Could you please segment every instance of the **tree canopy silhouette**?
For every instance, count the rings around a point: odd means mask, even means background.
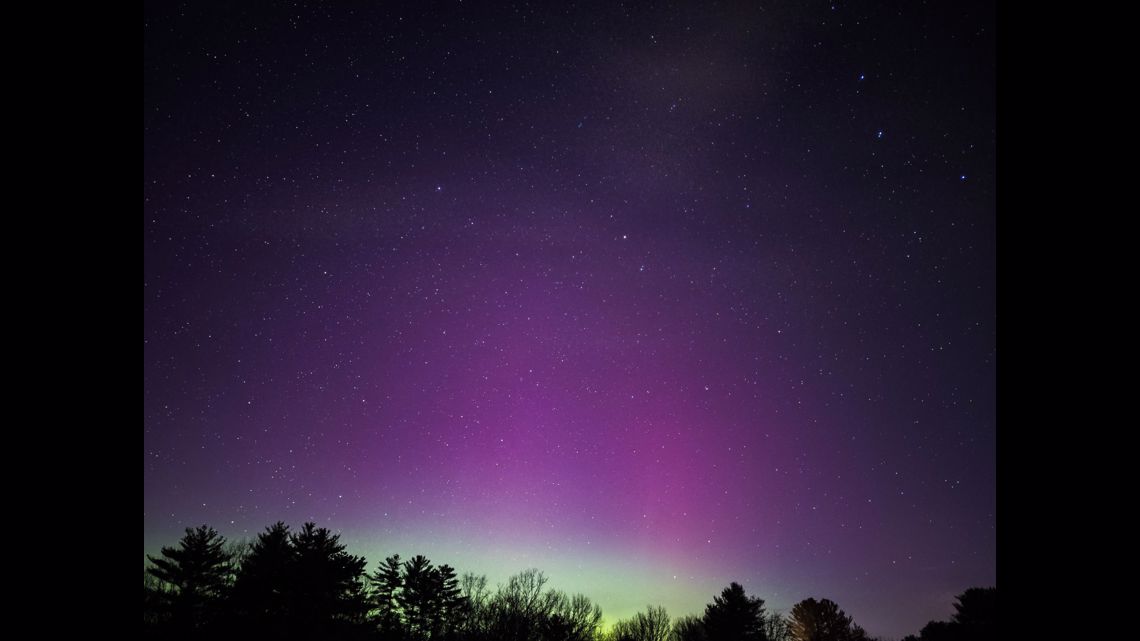
[[[670,637],[670,641],[709,641],[702,618],[695,615],[687,615],[674,620]]]
[[[596,637],[602,616],[601,609],[582,594],[569,596],[559,591],[546,589],[547,577],[536,569],[529,569],[513,576],[492,595],[485,592],[485,579],[468,575],[464,577],[462,591],[467,598],[468,620],[463,628],[470,639],[494,641],[591,641]]]
[[[767,641],[764,628],[764,602],[761,598],[747,596],[741,584],[733,582],[706,608],[703,621],[706,633],[710,641]]]
[[[377,626],[384,637],[394,637],[398,636],[397,632],[402,629],[404,622],[399,600],[403,586],[402,565],[399,554],[395,554],[386,558],[370,578],[373,591],[373,603],[376,609],[374,617]]]
[[[188,528],[177,547],[163,547],[158,557],[147,555],[149,565],[144,568],[144,636],[163,639],[325,639],[333,641],[796,641],[863,641],[867,634],[831,600],[808,598],[796,604],[787,618],[765,611],[763,599],[747,595],[742,585],[733,582],[707,605],[702,616],[690,615],[671,620],[664,608],[653,606],[602,631],[602,610],[586,596],[549,589],[547,576],[535,568],[519,572],[491,591],[485,577],[469,573],[459,576],[450,564],[435,565],[422,554],[403,560],[395,554],[385,558],[369,576],[365,558],[349,554],[337,535],[310,522],[294,533],[281,521],[264,529],[252,543],[229,543],[210,527]],[[903,641],[989,641],[996,638],[996,588],[971,588],[957,596],[951,621],[933,621]]]
[[[996,587],[987,588],[971,588],[957,596],[953,605],[956,612],[949,621],[931,621],[922,628],[918,636],[909,635],[902,641],[991,641],[997,639],[997,618]]]
[[[837,604],[827,599],[817,600],[809,597],[793,606],[789,623],[791,638],[797,641],[861,641],[867,638],[863,629],[853,623],[852,618],[844,613]]]
[[[208,625],[218,614],[217,604],[225,596],[230,585],[231,571],[231,556],[224,550],[225,539],[212,528],[203,525],[196,529],[188,528],[177,548],[162,547],[160,557],[146,556],[152,565],[147,572],[161,583],[156,586],[144,586],[145,601],[157,609],[150,617],[155,623],[166,622],[184,629],[197,629]]]
[[[366,627],[369,607],[364,579],[365,559],[348,554],[336,534],[307,522],[298,533],[290,533],[288,525],[278,522],[261,533],[245,555],[235,580],[233,606],[237,628],[289,637],[324,634],[348,634],[347,630]]]
[[[294,583],[294,604],[301,629],[316,632],[338,627],[342,624],[362,624],[368,608],[364,582],[366,559],[347,554],[344,544],[339,543],[339,535],[335,535],[325,528],[317,528],[314,523],[306,523],[299,532],[291,537],[294,553],[293,579]]]
[[[664,608],[649,605],[645,613],[637,613],[629,619],[618,621],[613,628],[613,641],[668,641],[671,629],[669,616]]]
[[[288,526],[281,522],[277,522],[258,535],[257,540],[252,543],[237,573],[234,592],[234,607],[246,627],[278,632],[286,630],[293,611],[292,574],[295,552],[291,542]]]
[[[438,639],[453,636],[462,625],[462,618],[467,611],[465,598],[460,590],[454,568],[445,564],[435,568],[425,556],[417,555],[402,565],[403,573],[398,576],[394,573],[398,563],[398,557],[390,557],[377,573],[379,599],[381,603],[380,626],[388,631],[395,622],[402,621],[410,639]],[[398,609],[392,610],[391,605],[393,599]]]
[[[970,588],[956,598],[954,605],[956,613],[951,619],[956,623],[972,630],[979,630],[995,628],[997,619],[996,588]]]

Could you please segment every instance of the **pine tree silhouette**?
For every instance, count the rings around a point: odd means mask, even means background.
[[[706,607],[703,623],[709,640],[721,641],[767,641],[763,624],[764,617],[763,600],[756,597],[748,597],[740,584],[734,582],[724,589],[719,597],[714,597],[714,602]]]
[[[231,569],[230,556],[224,551],[225,539],[210,527],[203,525],[196,529],[187,528],[178,548],[163,547],[159,558],[146,555],[152,566],[146,571],[165,585],[152,589],[151,595],[160,612],[157,619],[166,621],[172,629],[184,631],[201,630],[216,620],[220,609],[218,605],[230,586]]]
[[[373,602],[376,608],[375,622],[383,638],[399,638],[404,628],[404,622],[400,607],[400,602],[403,586],[402,567],[400,556],[396,554],[386,558],[371,578],[373,589]]]
[[[278,635],[283,634],[289,629],[293,613],[291,587],[295,553],[289,533],[289,527],[282,522],[277,522],[258,535],[257,539],[251,546],[238,571],[234,591],[234,607],[242,621],[242,626],[250,630],[260,630]]]
[[[304,524],[301,530],[291,537],[294,553],[294,569],[292,576],[294,610],[300,630],[313,633],[326,633],[364,624],[368,606],[365,591],[364,577],[365,559],[347,553],[344,545],[339,542],[339,535],[333,535],[327,528],[318,528],[312,522]]]

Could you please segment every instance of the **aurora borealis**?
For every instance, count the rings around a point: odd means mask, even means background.
[[[955,593],[995,582],[996,426],[995,56],[993,7],[965,3],[700,3],[494,4],[429,2],[258,7],[148,2],[144,17],[144,552],[175,542],[185,527],[208,523],[230,538],[251,538],[276,520],[330,527],[373,568],[389,553],[418,554],[499,580],[530,566],[546,571],[554,587],[588,594],[611,621],[657,603],[674,615],[695,613],[732,580],[780,611],[809,596],[833,599],[871,633],[899,638],[948,613]]]

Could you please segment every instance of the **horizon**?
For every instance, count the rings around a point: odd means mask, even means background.
[[[369,543],[367,537],[357,536],[318,521],[318,527],[326,527],[347,546],[347,552],[367,559],[366,573],[372,574],[386,557],[398,553],[404,562],[416,554],[422,554],[435,564],[450,564],[460,576],[469,572],[487,577],[489,589],[495,590],[511,576],[532,568],[541,571],[549,581],[547,587],[570,594],[583,593],[603,609],[602,630],[610,629],[616,622],[643,611],[647,605],[664,606],[672,618],[688,615],[700,615],[712,598],[733,582],[743,585],[748,594],[763,599],[765,611],[787,615],[794,604],[806,598],[829,599],[837,603],[872,635],[885,639],[900,639],[907,634],[915,634],[927,621],[948,619],[954,612],[952,604],[955,597],[973,585],[950,590],[926,613],[904,613],[904,619],[917,621],[909,632],[895,636],[887,634],[868,621],[874,619],[849,605],[859,600],[834,594],[822,594],[808,586],[798,589],[779,589],[741,576],[725,574],[725,578],[719,581],[705,573],[700,577],[693,574],[676,574],[669,568],[638,577],[632,588],[627,584],[621,589],[608,586],[599,588],[604,582],[592,577],[612,575],[630,576],[629,569],[638,570],[649,564],[636,561],[616,562],[611,558],[594,558],[586,562],[560,560],[531,550],[497,557],[493,551],[473,563],[460,563],[457,548],[447,544],[417,545],[410,541],[415,537],[395,538],[401,546]],[[242,530],[240,535],[231,536],[227,527],[213,526],[228,542],[252,543],[271,523],[257,531]],[[164,544],[155,540],[156,535],[146,537],[152,542],[144,553],[144,568],[149,565],[147,555],[158,557],[163,546],[175,546],[183,531]],[[611,572],[614,563],[625,566],[623,572]],[[286,522],[292,532],[303,523]],[[503,558],[515,564],[499,567]]]

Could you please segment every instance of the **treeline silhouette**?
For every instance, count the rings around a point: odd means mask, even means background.
[[[583,594],[569,595],[547,587],[546,575],[532,568],[515,575],[492,591],[485,577],[469,573],[459,576],[451,565],[434,565],[421,554],[403,561],[398,554],[386,558],[371,575],[366,570],[366,559],[349,554],[337,535],[308,522],[296,533],[279,521],[249,543],[230,544],[211,527],[188,528],[178,547],[163,547],[159,557],[147,556],[149,564],[144,570],[144,637],[154,639],[309,639],[391,641],[866,641],[870,637],[831,600],[809,598],[796,604],[787,616],[765,610],[763,599],[747,595],[740,584],[733,582],[707,605],[703,614],[671,619],[664,608],[652,606],[603,630],[601,609]],[[955,616],[948,622],[932,622],[903,641],[959,641],[996,639],[996,588],[972,588],[958,597]]]

